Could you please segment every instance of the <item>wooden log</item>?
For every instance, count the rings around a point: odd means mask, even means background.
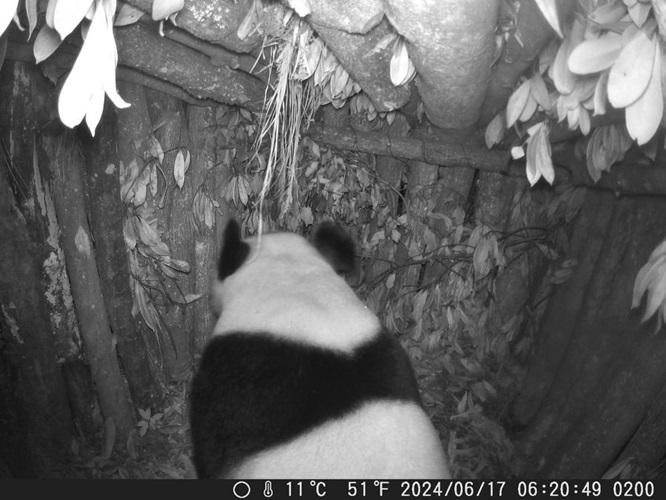
[[[666,347],[661,337],[654,334],[655,320],[641,324],[641,311],[631,311],[633,281],[639,268],[646,262],[651,251],[666,235],[662,220],[666,205],[664,197],[626,197],[615,201],[609,193],[597,192],[588,194],[590,198],[603,197],[602,205],[611,205],[611,216],[599,227],[599,212],[591,202],[583,210],[593,210],[586,218],[592,221],[590,241],[576,254],[574,248],[569,257],[578,259],[578,266],[570,284],[564,282],[564,290],[553,297],[549,305],[550,311],[543,333],[552,333],[556,329],[564,330],[561,339],[566,345],[552,383],[541,386],[541,394],[547,394],[527,433],[531,438],[528,467],[524,474],[529,477],[556,478],[579,478],[600,477],[625,446],[645,417],[646,413],[663,387],[666,371],[663,360],[666,355]],[[533,359],[537,363],[541,361],[538,353]],[[588,246],[594,246],[594,252],[588,251]]]
[[[144,158],[151,156],[148,138],[152,137],[152,126],[150,122],[145,95],[145,90],[142,86],[126,83],[119,83],[119,91],[131,105],[130,107],[116,112],[117,121],[119,162],[127,166],[136,161],[140,166],[144,166]],[[146,347],[147,360],[151,367],[151,371],[154,382],[159,389],[160,399],[168,392],[167,383],[163,368],[163,358],[157,334],[152,331],[142,319],[140,315],[132,318],[136,329],[144,340]],[[141,355],[137,351],[136,355]]]
[[[190,222],[193,193],[191,175],[186,174],[182,190],[177,186],[174,176],[175,159],[180,148],[188,148],[186,121],[184,121],[185,107],[182,102],[159,92],[147,89],[146,96],[150,118],[155,128],[155,136],[165,153],[160,166],[165,178],[159,178],[157,199],[151,198],[146,200],[146,206],[154,208],[159,227],[165,229],[161,239],[168,245],[172,258],[191,263],[193,259],[192,230]],[[161,281],[166,294],[164,307],[157,307],[164,321],[164,328],[170,338],[163,337],[162,350],[164,356],[166,376],[171,380],[183,380],[191,373],[192,361],[192,332],[194,328],[191,310],[185,304],[185,294],[192,293],[192,285],[191,273],[178,273],[176,279],[165,278]]]
[[[481,170],[508,173],[510,155],[504,151],[489,150],[484,146],[469,145],[462,142],[453,140],[449,141],[430,140],[401,137],[390,137],[385,133],[362,132],[350,128],[342,129],[327,127],[315,123],[310,126],[305,133],[314,140],[339,149],[389,156],[406,160],[413,160],[434,165],[450,167],[467,167]]]
[[[391,156],[405,160],[414,160],[443,167],[466,167],[482,171],[495,172],[513,176],[525,177],[525,160],[511,161],[509,152],[498,150],[488,150],[485,145],[471,144],[451,138],[438,141],[429,137],[424,139],[390,137],[384,133],[358,131],[351,128],[341,128],[325,127],[318,123],[310,125],[305,133],[314,140],[337,149]],[[664,160],[658,157],[654,165],[645,165],[645,156],[633,147],[625,159],[612,167],[609,171],[603,172],[600,181],[595,183],[587,172],[585,156],[580,154],[580,147],[564,146],[560,145],[554,149],[553,160],[555,167],[555,184],[571,184],[613,191],[616,195],[629,194],[666,194],[666,170],[663,166]]]
[[[213,66],[209,57],[181,44],[162,37],[140,24],[116,29],[114,32],[119,54],[119,63],[129,67],[138,69],[145,73],[173,83],[186,90],[195,97],[201,99],[212,99],[219,102],[242,106],[257,111],[262,108],[265,90],[265,84],[262,80],[243,71],[232,69],[226,66]]]
[[[194,198],[193,217],[195,227],[193,236],[194,242],[194,258],[191,264],[194,281],[194,293],[204,294],[204,297],[191,304],[194,317],[194,352],[200,354],[212,331],[215,322],[207,299],[212,277],[214,277],[221,239],[218,234],[221,216],[212,216],[213,227],[208,227],[197,211],[197,197],[211,197],[220,204],[219,211],[226,217],[230,212],[230,207],[222,196],[216,196],[227,183],[232,173],[230,166],[219,160],[217,152],[217,142],[221,136],[217,123],[216,115],[225,109],[225,107],[209,108],[190,106],[187,111],[187,125],[190,133],[191,165],[188,175],[193,186]]]
[[[135,419],[123,377],[120,372],[105,306],[85,207],[84,190],[81,176],[84,164],[74,133],[69,130],[57,135],[42,137],[41,144],[49,159],[49,166],[53,177],[52,188],[58,221],[61,228],[61,239],[75,306],[85,350],[100,401],[104,419],[113,419],[117,436],[116,445],[123,449],[130,431],[134,428]]]
[[[68,460],[71,442],[75,435],[72,416],[61,366],[61,360],[78,354],[78,335],[70,330],[69,313],[59,307],[64,301],[62,286],[50,280],[47,267],[62,268],[61,251],[57,239],[50,239],[52,229],[57,236],[57,225],[52,225],[47,208],[51,201],[44,191],[41,172],[34,162],[34,134],[41,119],[39,103],[43,102],[43,79],[37,67],[6,60],[0,73],[0,153],[0,269],[0,460],[4,460],[15,478],[35,478],[52,477],[54,465]],[[57,330],[53,327],[55,313],[63,326]],[[58,279],[67,276],[63,273],[57,273]]]
[[[115,115],[109,108],[109,101],[97,129],[95,139],[91,138],[85,129],[81,132],[86,170],[84,180],[86,199],[105,304],[111,328],[117,341],[118,355],[136,408],[162,408],[166,389],[153,374],[149,363],[146,344],[137,321],[133,319],[131,312],[133,303],[130,287],[127,248],[123,234],[124,208],[120,199],[118,138]]]

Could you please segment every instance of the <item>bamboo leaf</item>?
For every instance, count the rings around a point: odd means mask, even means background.
[[[589,114],[586,108],[580,105],[579,109],[578,126],[585,137],[589,134],[591,127],[591,122]]]
[[[184,4],[184,0],[153,0],[152,5],[152,19],[155,21],[164,20],[168,18],[173,14],[177,13],[183,8]]]
[[[526,164],[526,176],[531,186],[533,186],[537,183],[541,176],[541,174],[537,166],[536,141],[536,136],[531,136],[527,141]]]
[[[62,122],[67,126],[72,128],[79,124],[87,112],[93,96],[102,86],[103,65],[107,62],[104,56],[107,52],[105,45],[107,41],[105,36],[106,26],[106,17],[103,9],[97,9],[89,28],[87,36],[77,59],[61,90],[58,102],[58,111]]]
[[[164,153],[163,149],[161,145],[155,136],[151,135],[148,139],[148,144],[147,142],[149,158],[156,158],[161,165],[164,158]]]
[[[537,103],[530,91],[528,95],[527,100],[524,107],[522,112],[518,119],[521,122],[527,122],[533,116],[537,109]]]
[[[479,277],[485,277],[489,271],[491,266],[489,261],[490,247],[489,240],[483,238],[476,246],[473,256],[473,265],[475,270]]]
[[[115,19],[114,26],[125,26],[133,24],[137,22],[145,13],[145,12],[130,4],[126,3],[122,5],[122,6],[118,14]]]
[[[606,114],[607,88],[607,84],[609,75],[609,71],[604,71],[599,77],[596,83],[593,98],[594,116]]]
[[[174,161],[174,167],[173,172],[176,183],[181,190],[184,184],[185,176],[185,158],[183,154],[182,150],[179,150]]]
[[[125,218],[123,225],[123,232],[126,245],[131,251],[136,247],[137,239],[133,223],[131,218]]]
[[[57,31],[45,24],[40,30],[34,42],[33,49],[34,58],[37,65],[52,55],[62,42],[61,38]]]
[[[0,35],[2,35],[5,31],[16,14],[19,0],[5,0],[0,3]]]
[[[507,128],[510,128],[521,116],[526,106],[528,99],[530,96],[530,85],[529,80],[522,83],[513,93],[510,97],[507,104],[506,114]]]
[[[96,127],[100,120],[103,112],[105,94],[102,86],[92,94],[89,104],[88,105],[85,120],[93,138],[95,134]]]
[[[241,40],[245,40],[251,33],[257,24],[256,18],[257,18],[256,6],[256,2],[253,2],[237,30],[237,37]]]
[[[653,137],[660,125],[663,113],[663,98],[661,78],[661,50],[658,43],[654,55],[653,66],[649,83],[643,94],[633,103],[627,106],[625,116],[627,129],[631,138],[636,140],[638,145],[642,145],[646,143]]]
[[[394,86],[401,86],[406,84],[415,76],[415,68],[409,56],[405,41],[401,37],[396,40],[393,49],[392,58],[390,64],[390,74],[391,80]]]
[[[666,267],[660,266],[654,269],[653,279],[651,281],[651,285],[648,289],[648,298],[646,308],[642,319],[642,323],[648,320],[659,308],[664,306],[664,302],[666,299]]]
[[[54,29],[54,13],[57,6],[58,0],[49,0],[47,6],[45,17],[45,22],[50,28]]]
[[[615,23],[621,20],[626,13],[626,8],[620,1],[612,1],[598,7],[587,16],[589,20],[598,25],[606,25]]]
[[[530,80],[530,91],[532,96],[536,101],[541,108],[547,111],[551,109],[552,105],[551,99],[545,83],[541,74],[537,72],[532,77]]]
[[[28,40],[30,39],[33,33],[38,21],[37,0],[26,0],[25,6],[28,19],[29,28],[28,35]],[[2,33],[1,29],[0,33]]]
[[[499,143],[503,139],[506,132],[505,118],[503,113],[500,112],[495,116],[487,126],[485,132],[484,136],[486,145],[488,149],[492,148],[494,145]]]
[[[622,40],[621,36],[610,31],[608,34],[603,35],[596,39],[584,41],[573,49],[568,59],[568,67],[571,72],[582,75],[596,73],[611,67],[618,57],[622,49]]]
[[[632,5],[628,7],[629,16],[634,23],[637,27],[642,27],[646,20],[649,14],[651,7],[650,3],[637,1]]]
[[[61,39],[65,39],[79,24],[91,7],[92,8],[94,0],[68,0],[64,1],[60,0],[56,5],[53,14],[53,27],[60,35]]]
[[[141,242],[146,246],[155,248],[158,247],[161,242],[159,236],[149,223],[143,218],[140,217],[136,219],[137,224],[138,235]]]
[[[543,122],[544,124],[539,130],[537,134],[537,152],[536,150],[537,167],[542,175],[548,183],[552,185],[554,179],[554,169],[551,156],[551,147],[549,137],[549,128],[546,122]]]
[[[654,249],[649,258],[647,263],[640,269],[635,280],[634,284],[632,304],[632,309],[638,306],[642,297],[647,290],[659,277],[661,273],[666,272],[666,240],[664,240]]]
[[[575,75],[569,70],[568,64],[571,42],[566,38],[562,43],[557,53],[554,61],[549,69],[549,73],[558,92],[563,95],[569,94],[573,91],[576,79]]]
[[[608,82],[608,99],[615,108],[624,108],[636,101],[643,93],[647,87],[651,77],[658,37],[654,36],[652,40],[646,35],[645,30],[640,30],[636,36],[623,48],[617,60],[611,69]]]
[[[539,8],[542,14],[548,23],[558,35],[560,38],[564,38],[560,27],[558,14],[556,0],[535,0],[535,2]]]
[[[543,176],[551,185],[554,179],[554,170],[551,157],[551,149],[549,139],[549,128],[546,122],[541,122],[530,129],[530,137],[527,142],[526,167],[526,174],[529,182],[532,186]]]

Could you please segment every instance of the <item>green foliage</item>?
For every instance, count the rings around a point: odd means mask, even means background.
[[[151,135],[146,142],[147,146],[145,159],[135,158],[127,166],[120,164],[120,189],[121,199],[126,208],[123,231],[128,253],[130,272],[130,282],[133,299],[132,315],[136,316],[139,312],[147,325],[155,334],[159,346],[160,332],[167,335],[175,349],[174,340],[160,313],[159,306],[185,305],[198,299],[202,296],[183,293],[177,285],[179,274],[191,272],[187,262],[173,258],[169,248],[162,239],[163,231],[158,227],[157,210],[162,209],[167,191],[176,187],[180,189],[189,165],[190,153],[183,148],[178,148],[174,164],[174,179],[168,179],[164,174],[162,163],[164,159],[164,151],[155,137]],[[193,214],[196,220],[211,220],[209,210],[213,205],[209,198],[199,199]],[[174,283],[179,293],[167,293],[166,281]],[[162,191],[160,193],[158,179],[160,175],[164,179]]]
[[[527,177],[532,185],[543,176],[551,185],[554,177],[548,132],[551,123],[566,121],[571,130],[579,129],[585,136],[591,132],[591,117],[606,114],[608,103],[617,109],[625,109],[624,126],[615,125],[603,132],[607,136],[611,133],[615,135],[615,140],[602,140],[599,133],[593,135],[587,148],[588,169],[595,182],[622,157],[634,140],[641,147],[653,139],[661,123],[664,108],[661,69],[663,55],[658,12],[654,12],[652,3],[640,0],[613,0],[606,2],[591,0],[578,2],[579,10],[570,25],[561,27],[557,12],[557,0],[539,0],[537,4],[545,18],[561,37],[540,54],[539,64],[530,77],[525,77],[509,99],[504,120],[502,114],[488,125],[486,132],[486,144],[490,147],[502,140],[506,129],[515,126],[521,136],[527,132]],[[522,123],[527,124],[527,131],[516,125]],[[617,141],[619,136],[627,136],[627,140]],[[513,157],[519,157],[521,152],[515,152]],[[505,120],[505,127],[498,122]]]

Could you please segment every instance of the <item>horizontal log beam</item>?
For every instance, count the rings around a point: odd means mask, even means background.
[[[509,173],[509,153],[505,151],[489,150],[483,146],[479,147],[455,141],[440,141],[393,137],[383,133],[357,131],[350,128],[344,129],[340,128],[324,127],[320,124],[312,124],[305,134],[318,142],[344,150],[369,153],[449,167],[466,167],[482,170]]]
[[[453,140],[447,141],[426,140],[407,137],[390,137],[384,133],[358,131],[350,128],[325,127],[320,124],[312,124],[305,134],[320,143],[343,150],[368,153],[427,163],[444,167],[466,167],[481,170],[501,173],[512,176],[525,176],[525,160],[511,161],[510,152],[498,150],[489,150],[483,146],[474,146]],[[658,161],[656,165],[645,165],[645,158],[638,160],[634,154],[628,154],[625,160],[613,166],[609,172],[603,172],[600,181],[595,184],[587,172],[586,159],[581,154],[580,149],[569,144],[555,149],[553,156],[556,183],[569,183],[579,186],[586,186],[613,191],[617,195],[666,195],[666,167]]]

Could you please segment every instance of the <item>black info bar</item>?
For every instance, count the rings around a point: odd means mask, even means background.
[[[279,500],[290,499],[371,499],[394,500],[406,498],[469,498],[490,499],[494,498],[523,499],[563,498],[571,499],[662,498],[665,491],[666,480],[648,481],[594,480],[457,480],[308,480],[297,480],[233,481],[225,480],[217,489],[216,497],[248,500],[269,499]]]

